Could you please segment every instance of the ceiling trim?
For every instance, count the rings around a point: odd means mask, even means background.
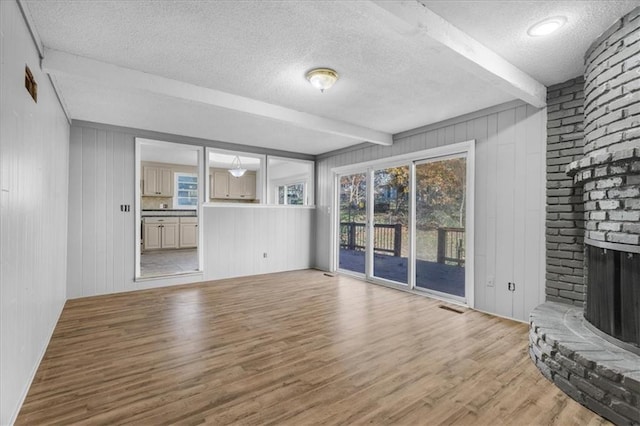
[[[538,108],[546,107],[546,87],[542,84],[494,52],[429,9],[417,0],[390,1],[386,0],[370,0],[386,12],[391,23],[397,26],[399,22],[410,29],[426,35],[467,60],[471,71],[479,77],[493,84],[504,91]]]
[[[272,104],[171,79],[131,69],[45,47],[42,70],[51,75],[66,74],[100,84],[130,90],[143,91],[232,110],[280,121],[294,126],[354,139],[354,143],[365,141],[383,145],[392,145],[393,139],[391,134],[337,120],[329,119]]]

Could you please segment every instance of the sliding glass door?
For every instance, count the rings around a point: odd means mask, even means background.
[[[415,284],[417,289],[429,290],[462,298],[465,298],[465,245],[466,201],[466,157],[459,157],[439,160],[429,160],[416,163],[415,172]]]
[[[473,234],[466,229],[474,221],[467,213],[473,211],[473,154],[473,140],[450,147],[444,147],[371,163],[365,167],[350,169],[345,168],[336,173],[338,207],[337,212],[337,269],[362,276],[373,282],[407,288],[466,303],[473,297],[473,264],[466,261],[472,259]]]
[[[409,165],[373,170],[373,211],[372,215],[373,229],[373,276],[405,285],[408,284],[409,226],[409,182],[410,170]]]
[[[339,222],[338,226],[339,252],[339,269],[362,274],[366,273],[366,259],[365,252],[367,245],[367,174],[363,172],[338,176],[339,192]]]

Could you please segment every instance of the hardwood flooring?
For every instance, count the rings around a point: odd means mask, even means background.
[[[566,396],[535,369],[527,354],[527,325],[469,310],[461,314],[440,308],[441,302],[341,276],[329,277],[320,272],[308,270],[80,299],[68,301],[16,423],[20,425],[51,424],[293,424],[443,424],[480,425],[515,424],[599,425],[607,422]]]

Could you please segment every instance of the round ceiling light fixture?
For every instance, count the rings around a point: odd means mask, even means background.
[[[567,22],[567,18],[563,16],[555,16],[557,17],[548,18],[541,21],[537,23],[530,27],[527,31],[528,35],[532,37],[539,37],[548,35],[554,32],[563,26]]]
[[[306,75],[307,80],[309,81],[311,85],[323,92],[333,86],[339,77],[336,71],[332,69],[328,68],[317,68],[309,71]]]

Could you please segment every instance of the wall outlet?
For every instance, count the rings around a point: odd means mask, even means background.
[[[494,278],[493,276],[489,276],[487,279],[487,287],[494,287]]]
[[[263,253],[263,258],[267,258],[268,257],[266,252]]]

